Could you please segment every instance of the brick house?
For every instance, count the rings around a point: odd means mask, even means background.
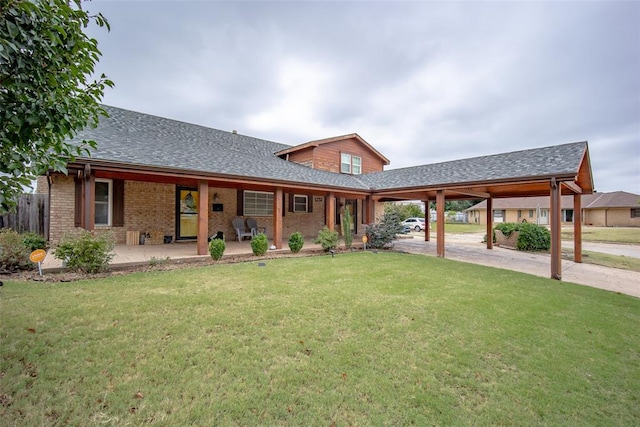
[[[606,193],[595,193],[582,196],[582,221],[584,225],[603,226],[640,226],[640,195],[621,191]],[[521,197],[515,198],[495,199],[493,206],[493,222],[530,222],[545,225],[549,225],[549,216],[550,202],[548,197]],[[563,225],[571,225],[574,220],[573,196],[561,196],[561,221]],[[486,224],[486,201],[482,201],[466,210],[470,223]]]
[[[580,142],[386,171],[389,160],[356,133],[309,142],[294,146],[108,106],[104,106],[110,117],[101,117],[98,127],[81,131],[73,141],[94,140],[98,145],[96,149],[68,164],[68,175],[52,172],[38,179],[38,192],[49,194],[50,204],[48,238],[54,245],[66,231],[76,228],[113,230],[120,244],[126,241],[128,231],[150,232],[158,237],[170,236],[174,241],[196,240],[198,254],[207,254],[207,238],[218,230],[233,238],[234,232],[231,222],[234,217],[255,218],[278,249],[295,230],[312,237],[325,225],[331,229],[339,229],[341,212],[349,208],[354,219],[352,229],[359,234],[381,214],[380,202],[407,200],[436,200],[438,218],[444,218],[444,200],[485,198],[490,203],[495,198],[526,196],[548,196],[553,204],[563,194],[579,198],[594,191],[587,142]],[[437,228],[437,254],[444,257],[444,228]]]

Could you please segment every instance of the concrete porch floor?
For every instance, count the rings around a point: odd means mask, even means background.
[[[117,244],[114,249],[114,257],[110,263],[114,268],[145,264],[155,259],[160,261],[166,259],[186,261],[193,260],[199,260],[210,258],[210,254],[202,255],[197,255],[196,242],[192,241],[157,245],[133,245]],[[252,250],[250,240],[243,240],[241,243],[236,240],[227,240],[224,256],[252,255]],[[53,251],[49,251],[46,256],[42,264],[43,271],[53,272],[62,269],[62,261],[54,257]],[[302,251],[318,251],[322,249],[320,245],[313,243],[313,238],[306,238]],[[287,241],[283,241],[283,249],[275,250],[268,250],[267,254],[280,253],[291,253]],[[273,241],[269,241],[270,246]]]

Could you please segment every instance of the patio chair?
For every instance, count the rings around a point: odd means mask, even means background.
[[[244,237],[248,237],[252,238],[253,236],[252,232],[251,231],[246,229],[244,219],[240,217],[235,217],[232,221],[233,226],[236,232],[237,238],[238,236],[238,241],[241,242],[242,241]]]
[[[253,218],[247,218],[246,222],[247,226],[250,230],[252,238],[256,236],[257,235],[259,231],[258,230],[257,220]]]

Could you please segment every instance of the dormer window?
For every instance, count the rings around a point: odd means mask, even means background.
[[[341,164],[340,169],[341,173],[352,174],[362,174],[362,161],[361,157],[352,155],[347,153],[341,153]]]

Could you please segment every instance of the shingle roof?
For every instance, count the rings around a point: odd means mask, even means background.
[[[587,142],[576,142],[566,144],[479,157],[391,170],[363,175],[362,179],[373,188],[387,190],[404,188],[421,187],[428,185],[460,184],[493,180],[502,180],[535,177],[554,176],[576,174],[587,146]]]
[[[584,203],[585,209],[608,208],[640,208],[640,195],[635,194],[622,191],[615,191],[617,192],[605,193],[595,193],[596,198],[588,203]]]
[[[582,205],[583,209],[620,208],[640,208],[640,195],[619,191],[614,192],[586,194],[582,196]],[[523,197],[503,198],[493,199],[493,209],[534,209],[538,207],[545,208],[549,208],[550,204],[550,196],[541,196],[539,197]],[[573,209],[573,196],[562,196],[561,205],[563,209]],[[484,200],[467,209],[468,211],[477,210],[486,210],[486,200]]]
[[[147,168],[168,168],[178,171],[244,178],[364,191],[420,188],[447,185],[538,177],[569,175],[577,173],[587,146],[587,142],[580,142],[453,161],[391,170],[355,176],[318,170],[279,158],[275,153],[292,148],[288,145],[109,106],[103,106],[109,114],[109,118],[101,117],[99,127],[80,132],[72,142],[88,139],[96,140],[98,146],[84,161],[97,160]]]
[[[283,144],[201,126],[104,105],[110,117],[101,117],[99,127],[80,132],[72,142],[87,139],[95,140],[98,144],[97,149],[91,151],[89,159],[152,167],[172,168],[177,170],[210,173],[268,180],[276,180],[343,188],[367,190],[369,188],[354,176],[323,171],[314,169],[278,158],[273,154],[291,146]]]

